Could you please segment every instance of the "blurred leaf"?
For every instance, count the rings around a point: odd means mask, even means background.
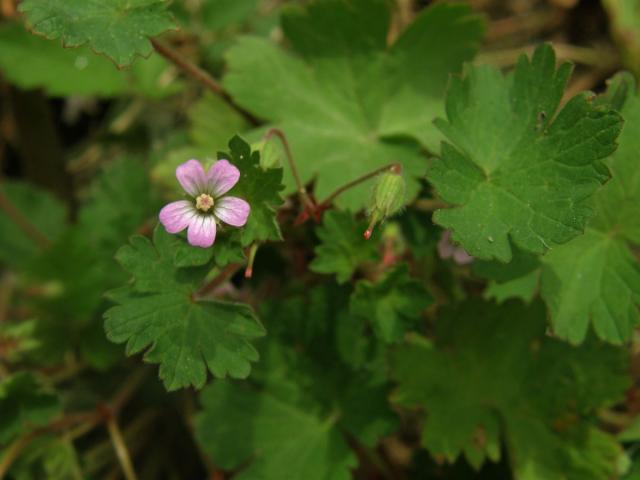
[[[66,229],[66,210],[60,201],[47,192],[29,184],[17,182],[3,182],[0,186],[2,192],[12,204],[24,217],[30,223],[47,238],[53,241]],[[30,236],[26,235],[6,213],[0,208],[0,261],[15,268],[25,268],[41,249]]]
[[[126,354],[131,355],[146,349],[145,361],[160,364],[160,377],[169,391],[192,385],[200,389],[205,384],[207,368],[215,377],[231,376],[238,378],[248,377],[251,368],[250,363],[258,360],[258,354],[249,341],[265,334],[264,330],[248,305],[209,300],[195,300],[193,296],[208,270],[207,266],[202,267],[178,268],[175,264],[175,245],[185,241],[166,233],[162,227],[156,227],[153,243],[145,237],[138,236],[131,238],[131,244],[121,248],[117,257],[122,266],[134,277],[131,285],[111,292],[109,296],[117,305],[105,312],[105,328],[109,339],[117,343],[126,343]]]
[[[525,251],[540,254],[581,234],[592,211],[586,202],[609,177],[607,169],[601,160],[613,153],[622,124],[620,116],[605,106],[595,106],[587,93],[580,94],[572,99],[556,114],[571,68],[567,63],[555,70],[555,53],[549,45],[543,45],[536,50],[531,60],[522,55],[513,74],[503,76],[498,69],[486,66],[470,68],[464,78],[453,79],[447,97],[447,121],[440,120],[436,123],[452,144],[443,143],[442,159],[433,161],[428,177],[443,199],[456,207],[437,211],[434,215],[434,222],[453,231],[453,240],[460,243],[470,255],[483,259],[512,260],[512,244]]]
[[[215,382],[203,391],[201,397],[203,412],[196,418],[196,435],[205,452],[222,468],[229,470],[243,466],[248,460],[252,461],[234,477],[239,480],[248,479],[279,480],[285,478],[350,480],[351,476],[350,469],[357,465],[357,460],[339,431],[335,427],[338,415],[321,415],[310,405],[301,407],[271,395],[269,391],[257,391],[229,382]]]
[[[138,157],[122,158],[105,168],[91,187],[88,201],[79,212],[79,227],[82,233],[91,244],[106,251],[108,255],[112,255],[131,234],[135,233],[153,213],[158,201],[153,197],[146,167]]]
[[[226,102],[219,96],[209,93],[205,93],[190,109],[188,113],[190,124],[189,135],[194,145],[210,152],[209,154],[212,158],[216,152],[226,148],[228,139],[245,131],[248,127],[246,120]]]
[[[45,435],[33,440],[25,449],[10,470],[10,478],[17,480],[32,480],[36,478],[45,478],[53,480],[63,480],[79,478],[80,474],[79,463],[75,449],[71,443],[51,435]]]
[[[9,81],[24,89],[44,88],[49,96],[94,95],[105,97],[136,93],[148,97],[160,97],[174,93],[181,88],[181,83],[172,80],[165,85],[158,83],[168,68],[167,62],[158,55],[138,62],[129,70],[116,70],[112,63],[104,58],[93,54],[88,47],[65,49],[56,44],[29,33],[19,24],[7,24],[0,27],[0,68]]]
[[[418,327],[424,310],[434,301],[421,282],[411,278],[406,265],[400,265],[386,273],[374,283],[368,280],[361,280],[356,283],[354,292],[351,297],[350,308],[351,314],[363,318],[371,324],[377,337],[387,343],[398,342],[408,330]]]
[[[610,28],[617,43],[622,53],[626,67],[632,70],[638,75],[640,72],[640,1],[636,0],[602,0],[602,4],[609,17]]]
[[[202,13],[202,19],[207,28],[213,30],[217,30],[243,22],[248,18],[250,14],[254,12],[258,5],[260,0],[210,0],[204,3]]]
[[[87,45],[94,51],[111,59],[118,66],[128,66],[139,56],[148,57],[153,49],[148,37],[154,36],[176,27],[171,15],[166,9],[168,3],[164,0],[93,0],[88,2],[84,0],[22,0],[18,9],[25,14],[29,26],[34,32],[51,40],[60,39],[65,47],[75,47]]]
[[[324,213],[322,225],[316,228],[316,233],[322,243],[315,248],[316,256],[309,266],[311,270],[318,273],[331,274],[335,273],[338,283],[343,283],[350,279],[359,266],[367,262],[374,262],[377,258],[377,244],[372,240],[367,241],[363,235],[367,227],[367,221],[357,221],[352,213],[335,210]]]
[[[516,478],[523,480],[561,478],[600,479],[614,477],[621,450],[614,438],[594,427],[590,419],[597,409],[612,405],[621,399],[628,385],[628,360],[625,352],[593,341],[578,349],[545,336],[545,310],[539,302],[528,307],[512,300],[499,307],[491,303],[468,302],[441,315],[436,325],[436,341],[433,347],[417,343],[398,350],[393,357],[393,371],[400,384],[394,398],[400,405],[424,407],[428,413],[421,442],[434,455],[441,455],[452,463],[461,453],[478,469],[486,459],[497,461],[501,455],[500,444],[505,445]]]
[[[256,151],[251,152],[251,146],[236,135],[229,143],[229,153],[218,153],[218,159],[224,158],[228,160],[240,170],[241,174],[239,181],[228,194],[246,200],[251,205],[251,211],[246,225],[238,230],[236,236],[242,246],[247,246],[255,242],[262,242],[270,240],[281,240],[282,236],[276,217],[275,208],[283,203],[280,192],[283,188],[282,181],[282,169],[263,169],[260,165],[260,154]]]
[[[24,372],[20,372],[5,378],[0,383],[0,444],[6,443],[16,436],[26,433],[35,428],[47,425],[60,410],[60,406],[57,396],[43,388],[32,374]]]
[[[295,52],[287,53],[269,41],[253,37],[242,38],[227,54],[228,72],[224,80],[225,87],[239,104],[282,129],[287,134],[303,183],[315,179],[315,195],[321,199],[346,182],[392,162],[401,162],[407,175],[409,200],[416,196],[419,186],[417,179],[423,176],[427,164],[415,140],[420,140],[436,151],[439,137],[432,132],[431,120],[444,109],[441,99],[450,72],[458,71],[463,61],[471,58],[482,35],[482,23],[466,6],[441,4],[425,9],[389,50],[387,44],[390,15],[387,2],[380,0],[332,0],[314,3],[306,9],[292,8],[283,16],[284,34]],[[364,208],[369,198],[369,185],[362,185],[348,191],[335,201],[339,206],[354,209]],[[288,193],[293,191],[294,183],[289,171],[284,175]]]

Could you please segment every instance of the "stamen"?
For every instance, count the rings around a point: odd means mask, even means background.
[[[214,203],[214,199],[209,195],[204,193],[199,195],[196,199],[196,208],[204,212],[209,211],[213,207]]]

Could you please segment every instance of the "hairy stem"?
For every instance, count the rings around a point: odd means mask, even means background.
[[[179,68],[183,72],[200,83],[213,93],[220,96],[245,118],[249,122],[254,125],[258,123],[254,117],[248,112],[236,104],[217,81],[208,73],[196,65],[190,62],[169,46],[155,39],[150,38],[150,42],[154,48],[159,54]]]
[[[307,210],[308,212],[312,213],[316,211],[316,205],[310,197],[299,175],[289,144],[283,131],[276,128],[271,128],[266,133],[264,137],[265,143],[275,136],[279,139],[284,148],[287,160],[294,179],[300,200]]]
[[[388,171],[398,173],[402,172],[402,166],[398,163],[392,163],[379,168],[353,180],[338,188],[323,201],[318,206],[320,210],[325,209],[341,194],[358,185],[380,174]]]

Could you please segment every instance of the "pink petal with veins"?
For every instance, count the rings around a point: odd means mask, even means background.
[[[197,213],[192,203],[186,200],[171,202],[162,209],[159,214],[159,219],[168,233],[175,234],[187,228],[193,218]]]
[[[191,159],[177,167],[176,172],[176,177],[185,191],[191,196],[195,197],[199,194],[207,191],[208,180],[201,163],[197,160]]]
[[[236,227],[240,227],[246,224],[250,211],[250,205],[244,200],[236,197],[228,196],[217,200],[214,207],[214,215],[225,223]]]
[[[237,167],[228,162],[228,160],[222,159],[214,163],[209,169],[207,176],[208,186],[211,192],[216,197],[223,195],[229,191],[238,181],[240,177],[240,172]]]
[[[189,224],[187,237],[188,241],[191,245],[206,248],[212,246],[216,237],[216,227],[215,218],[211,215],[197,215]]]

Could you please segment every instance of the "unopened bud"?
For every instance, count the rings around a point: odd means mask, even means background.
[[[364,235],[367,240],[370,238],[375,224],[398,212],[404,206],[405,198],[405,182],[400,165],[395,165],[380,176],[374,188],[372,200],[372,205],[369,211],[370,219],[370,223]]]

